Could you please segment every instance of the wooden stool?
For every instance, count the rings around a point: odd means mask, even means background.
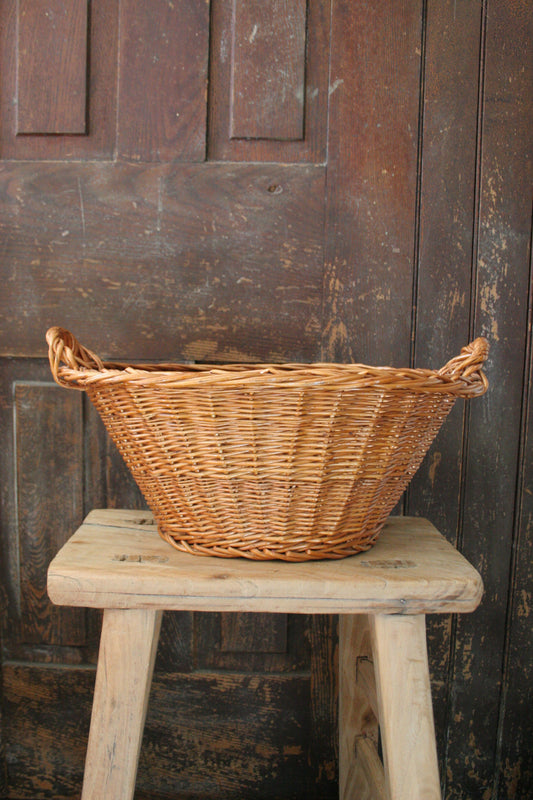
[[[104,616],[82,796],[82,800],[132,800],[162,610],[340,613],[340,799],[436,800],[441,797],[437,761],[426,644],[425,613],[473,612],[482,597],[482,581],[475,569],[424,519],[391,516],[376,545],[368,552],[337,561],[306,562],[295,564],[193,556],[177,551],[160,538],[150,512],[114,510],[93,511],[52,562],[48,574],[48,590],[52,602],[62,605],[104,608]],[[377,719],[380,727],[384,759],[383,767],[377,753]]]

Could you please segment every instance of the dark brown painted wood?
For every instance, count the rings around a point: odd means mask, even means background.
[[[414,362],[416,366],[437,368],[469,342],[473,245],[474,186],[476,181],[479,55],[482,24],[481,4],[458,4],[451,1],[428,5],[426,22],[420,203],[419,244],[417,272]],[[424,465],[411,485],[409,513],[426,514],[455,543],[458,535],[458,505],[461,477],[462,436],[464,403],[458,403],[442,434],[434,444]]]
[[[2,796],[6,796],[7,790],[7,778],[6,769],[4,728],[3,717],[3,689],[0,692],[0,791]],[[2,667],[1,660],[0,663],[0,680],[2,681],[1,686],[3,686]]]
[[[465,467],[462,528],[460,542],[463,552],[481,572],[486,587],[483,602],[474,616],[459,618],[455,650],[447,766],[450,797],[470,798],[495,789],[495,758],[502,699],[502,655],[504,648],[513,543],[518,461],[528,310],[531,221],[531,70],[524,69],[530,49],[527,20],[531,23],[531,6],[494,3],[487,8],[484,71],[483,120],[481,160],[474,329],[491,340],[491,352],[487,369],[492,388],[485,398],[470,409]]]
[[[83,440],[84,456],[84,509],[101,508],[106,507],[107,498],[106,473],[102,466],[105,462],[107,449],[110,444],[102,421],[95,408],[84,394],[83,399],[83,420],[84,436]]]
[[[221,652],[230,653],[257,652],[262,653],[285,653],[287,648],[287,614],[274,614],[262,615],[241,613],[221,614]]]
[[[311,621],[304,615],[232,614],[206,613],[194,615],[194,637],[195,669],[199,670],[278,674],[299,672],[308,674],[310,667],[310,651],[309,642]]]
[[[238,139],[260,139],[301,140],[304,134],[305,66],[306,44],[306,0],[296,0],[288,4],[283,0],[233,0],[231,55],[231,96],[230,137]]]
[[[44,334],[48,326],[60,323],[98,353],[123,359],[252,360],[316,360],[322,274],[324,169],[308,166],[207,164],[167,167],[146,167],[124,164],[0,164],[0,273],[4,289],[0,299],[0,346],[2,354],[45,355]]]
[[[428,4],[425,25],[421,111],[423,115],[419,183],[419,234],[416,270],[414,337],[414,364],[419,367],[438,367],[469,341],[475,195],[472,189],[476,182],[476,157],[478,142],[478,104],[480,40],[482,28],[482,6],[478,4],[458,4],[451,1]],[[461,468],[465,403],[459,400],[407,491],[406,513],[428,517],[454,544],[458,542],[460,523]],[[455,628],[451,618],[438,616],[428,620],[428,640],[440,765],[444,775],[449,720],[450,664]]]
[[[111,508],[147,509],[147,504],[115,445],[108,437],[105,446],[105,506]]]
[[[306,763],[308,755],[305,728],[309,723],[309,682],[307,677],[198,673],[191,676],[167,676],[154,684],[140,765],[138,786],[141,791],[156,788],[162,793],[222,798],[233,797],[302,797],[302,787],[307,797],[320,797],[309,783]],[[156,785],[151,777],[156,762],[158,766]]]
[[[156,673],[151,694],[137,782],[139,796],[153,797],[177,796],[202,798],[257,797],[307,798],[318,800],[324,797],[307,777],[309,729],[309,681],[304,677],[254,676],[214,673],[161,675]],[[8,712],[8,791],[12,797],[69,800],[80,793],[95,671],[89,668],[66,671],[56,667],[40,668],[9,664],[4,667],[5,705]]]
[[[354,361],[402,366],[409,360],[414,244],[414,220],[418,142],[418,112],[421,50],[422,1],[376,3],[360,1],[355,3],[335,3],[333,9],[329,92],[330,96],[327,181],[328,187],[325,270],[323,297],[323,356],[325,360]]]
[[[17,134],[86,134],[86,101],[88,0],[18,0],[17,40]]]
[[[7,796],[23,800],[36,797],[69,800],[81,794],[81,778],[83,774],[84,758],[89,726],[92,694],[94,686],[95,670],[91,668],[66,669],[59,667],[35,667],[6,664],[4,668],[4,707],[6,711],[6,756],[9,767],[7,771]]]
[[[2,577],[2,596],[7,599],[7,613],[2,615],[3,653],[9,658],[13,644],[21,640],[20,549],[20,541],[17,514],[17,471],[15,467],[17,454],[15,415],[15,387],[17,383],[40,382],[49,382],[49,368],[43,363],[34,362],[30,368],[27,362],[14,359],[3,359],[0,363],[0,433],[2,444],[0,451],[0,517],[2,534],[1,545],[0,573]]]
[[[121,157],[138,161],[158,162],[187,161],[202,161],[205,153],[207,66],[208,57],[209,7],[207,3],[184,0],[156,0],[143,4],[130,0],[126,0],[120,4],[119,91],[118,116],[118,152]]]
[[[338,796],[338,750],[339,746],[338,733],[338,617],[333,615],[313,615],[310,620],[309,634],[311,649],[311,737],[310,745],[311,769],[314,784],[319,788],[321,800],[336,800]]]
[[[17,383],[15,388],[16,455],[20,585],[22,610],[22,640],[27,643],[44,644],[83,645],[85,641],[84,610],[53,607],[48,599],[46,588],[46,566],[83,518],[81,396],[63,393],[53,384]]]
[[[0,5],[0,159],[74,160],[84,158],[108,159],[113,156],[115,145],[118,0],[92,0],[87,22],[86,0],[78,0],[74,3],[57,0],[51,3],[23,2],[27,13],[23,36],[30,41],[24,46],[29,50],[28,58],[17,57],[17,0],[4,0]],[[56,10],[63,6],[68,11],[62,27],[68,29],[72,21],[74,40],[61,38],[60,29],[48,30],[49,34],[56,37],[59,43],[53,47],[46,35],[46,30],[30,31],[30,24],[38,10]],[[17,135],[17,60],[21,69],[22,97],[33,101],[31,110],[24,101],[22,120],[35,110],[39,115],[31,125],[47,128],[42,132]],[[83,124],[84,128],[71,135],[74,122],[77,130]],[[71,107],[70,101],[75,92],[78,99]],[[83,85],[86,90],[82,108],[81,100]],[[61,131],[50,131],[51,127],[60,127]],[[82,30],[87,25],[85,40]]]
[[[211,4],[211,30],[208,117],[208,158],[213,160],[323,163],[326,159],[329,39],[331,0],[311,0],[288,4],[279,0],[251,5],[235,0],[237,16],[233,14],[233,3],[225,0],[213,0]],[[235,80],[244,97],[232,104]],[[254,57],[256,65],[262,57],[264,67],[256,67],[256,79],[251,72]],[[272,104],[280,93],[285,95],[285,102]],[[239,47],[252,51],[246,60]],[[282,105],[291,110],[289,116],[281,114]],[[281,69],[289,71],[287,76],[282,76]],[[298,120],[303,112],[303,126]],[[256,88],[252,94],[252,79]],[[260,44],[262,55],[257,49]]]
[[[529,795],[533,786],[533,719],[531,712],[533,705],[533,639],[532,635],[533,597],[533,395],[531,384],[533,369],[531,338],[531,310],[530,306],[529,335],[529,362],[526,366],[525,376],[528,381],[525,386],[523,416],[523,436],[520,456],[519,495],[519,505],[516,522],[515,550],[512,566],[512,591],[506,631],[507,639],[506,643],[498,747],[494,773],[495,795],[515,800]]]
[[[67,609],[52,608],[46,598],[46,571],[50,558],[70,534],[76,505],[81,499],[85,457],[76,463],[69,461],[68,448],[75,452],[87,445],[79,435],[82,425],[80,398],[62,399],[50,379],[49,365],[45,361],[8,359],[0,363],[0,497],[1,545],[0,570],[2,585],[0,596],[3,606],[1,620],[3,654],[6,659],[30,662],[66,664],[94,663],[98,646],[99,630],[99,614],[73,612]],[[105,504],[94,490],[97,483],[87,482],[83,510]],[[67,492],[70,500],[56,519],[54,505],[61,502],[61,492]],[[30,583],[28,593],[22,592],[21,579]],[[16,493],[19,480],[24,483],[20,496]],[[58,494],[51,490],[57,486]]]
[[[155,672],[165,674],[193,672],[194,667],[194,615],[190,612],[172,612],[166,611],[163,616],[155,667]]]

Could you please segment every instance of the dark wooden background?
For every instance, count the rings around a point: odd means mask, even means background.
[[[99,614],[53,609],[46,598],[45,577],[48,562],[92,506],[138,506],[142,501],[84,397],[53,385],[45,358],[44,332],[51,324],[63,324],[100,355],[116,358],[219,360],[333,360],[438,367],[477,334],[490,339],[489,395],[455,408],[403,500],[401,511],[429,517],[481,572],[487,589],[481,607],[473,616],[430,618],[429,638],[443,793],[447,800],[524,800],[533,796],[532,592],[533,474],[531,367],[532,6],[529,0],[32,0],[0,0],[0,336],[2,696],[0,730],[0,795],[11,800],[64,800],[79,797],[99,631]],[[138,778],[138,798],[326,800],[336,797],[336,619],[328,618],[175,613],[165,619]]]

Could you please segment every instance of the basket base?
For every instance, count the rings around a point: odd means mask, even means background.
[[[174,532],[167,526],[159,524],[158,529],[160,536],[176,549],[194,555],[223,558],[246,558],[252,560],[298,562],[324,560],[336,560],[346,558],[368,550],[374,545],[384,524],[361,540],[359,532],[353,541],[344,541],[338,544],[324,542],[311,546],[303,544],[297,548],[284,548],[278,542],[271,547],[263,546],[258,547],[255,543],[246,544],[242,541],[233,545],[229,543],[205,544],[191,537],[183,538],[183,532]]]

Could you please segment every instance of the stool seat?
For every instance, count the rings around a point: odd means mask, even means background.
[[[318,613],[359,613],[368,611],[406,614],[474,611],[482,594],[482,582],[478,573],[426,519],[405,517],[390,517],[372,550],[345,559],[304,562],[260,561],[191,555],[177,550],[160,538],[151,512],[114,510],[93,510],[49,566],[48,593],[54,604],[106,608],[146,608],[159,609]]]
[[[54,604],[102,608],[104,613],[82,800],[132,800],[137,764],[163,610],[339,613],[339,760],[341,800],[441,800],[426,647],[425,618],[426,613],[471,612],[479,605],[483,589],[480,575],[426,519],[403,517],[390,517],[372,550],[339,560],[291,563],[197,556],[178,551],[160,538],[151,512],[105,509],[93,511],[49,565],[47,590]],[[378,724],[381,731],[384,766],[378,756]]]

